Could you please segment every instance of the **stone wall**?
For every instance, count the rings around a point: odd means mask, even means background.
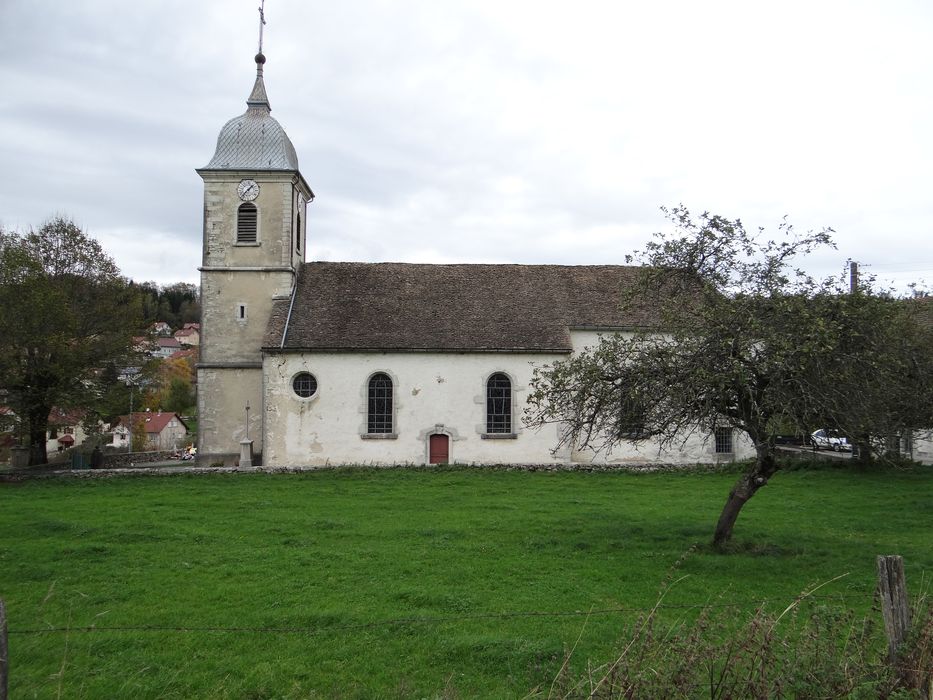
[[[102,467],[110,469],[124,468],[141,464],[150,464],[150,463],[167,461],[171,459],[174,452],[171,449],[166,451],[138,452],[125,453],[127,452],[104,452]]]

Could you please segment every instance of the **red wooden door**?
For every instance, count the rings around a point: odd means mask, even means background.
[[[431,434],[429,440],[429,464],[445,464],[449,462],[449,439],[447,435],[443,434]]]

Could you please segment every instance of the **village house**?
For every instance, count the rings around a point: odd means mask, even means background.
[[[84,421],[87,415],[87,411],[76,409],[63,409],[55,407],[51,411],[48,418],[48,426],[46,448],[46,452],[50,455],[84,443],[88,436],[84,426]],[[101,423],[100,428],[106,427]]]
[[[151,324],[148,329],[149,336],[157,336],[164,337],[171,336],[172,334],[171,326],[167,323],[163,321],[158,321]]]
[[[156,358],[165,359],[182,349],[182,345],[175,337],[157,337],[150,343],[148,352],[151,356]]]
[[[175,338],[182,346],[197,346],[200,342],[200,323],[185,323],[183,327],[174,333]]]
[[[184,446],[188,432],[187,424],[177,413],[169,412],[135,412],[130,416],[126,415],[120,416],[114,426],[111,447],[126,449],[131,443],[132,439],[141,429],[146,434],[145,449],[150,450],[173,450]]]

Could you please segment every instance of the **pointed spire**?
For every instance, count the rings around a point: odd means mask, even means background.
[[[247,105],[250,110],[256,109],[271,113],[271,107],[266,92],[263,79],[263,66],[266,60],[265,56],[259,52],[255,57],[255,61],[257,65],[257,73],[255,82],[252,91],[247,100]]]
[[[261,0],[261,4],[258,9],[260,17],[258,52],[255,57],[255,61],[257,65],[257,74],[253,89],[247,101],[248,108],[251,110],[256,109],[271,112],[271,107],[268,100],[263,80],[263,66],[267,59],[262,52],[263,34],[263,28],[266,23],[264,15],[264,6],[265,0]]]

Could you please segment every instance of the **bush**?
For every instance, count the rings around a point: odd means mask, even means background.
[[[548,693],[533,694],[529,697],[649,699],[675,697],[744,698],[801,697],[895,698],[902,699],[928,697],[933,666],[933,605],[922,595],[914,605],[912,634],[902,646],[896,664],[888,664],[881,614],[877,604],[869,615],[860,619],[847,608],[797,600],[778,615],[761,607],[746,621],[736,624],[729,604],[707,606],[692,624],[680,623],[668,628],[658,623],[657,608],[639,618],[623,635],[620,650],[613,661],[596,666],[588,664],[585,674],[574,676],[570,671],[570,653]]]

